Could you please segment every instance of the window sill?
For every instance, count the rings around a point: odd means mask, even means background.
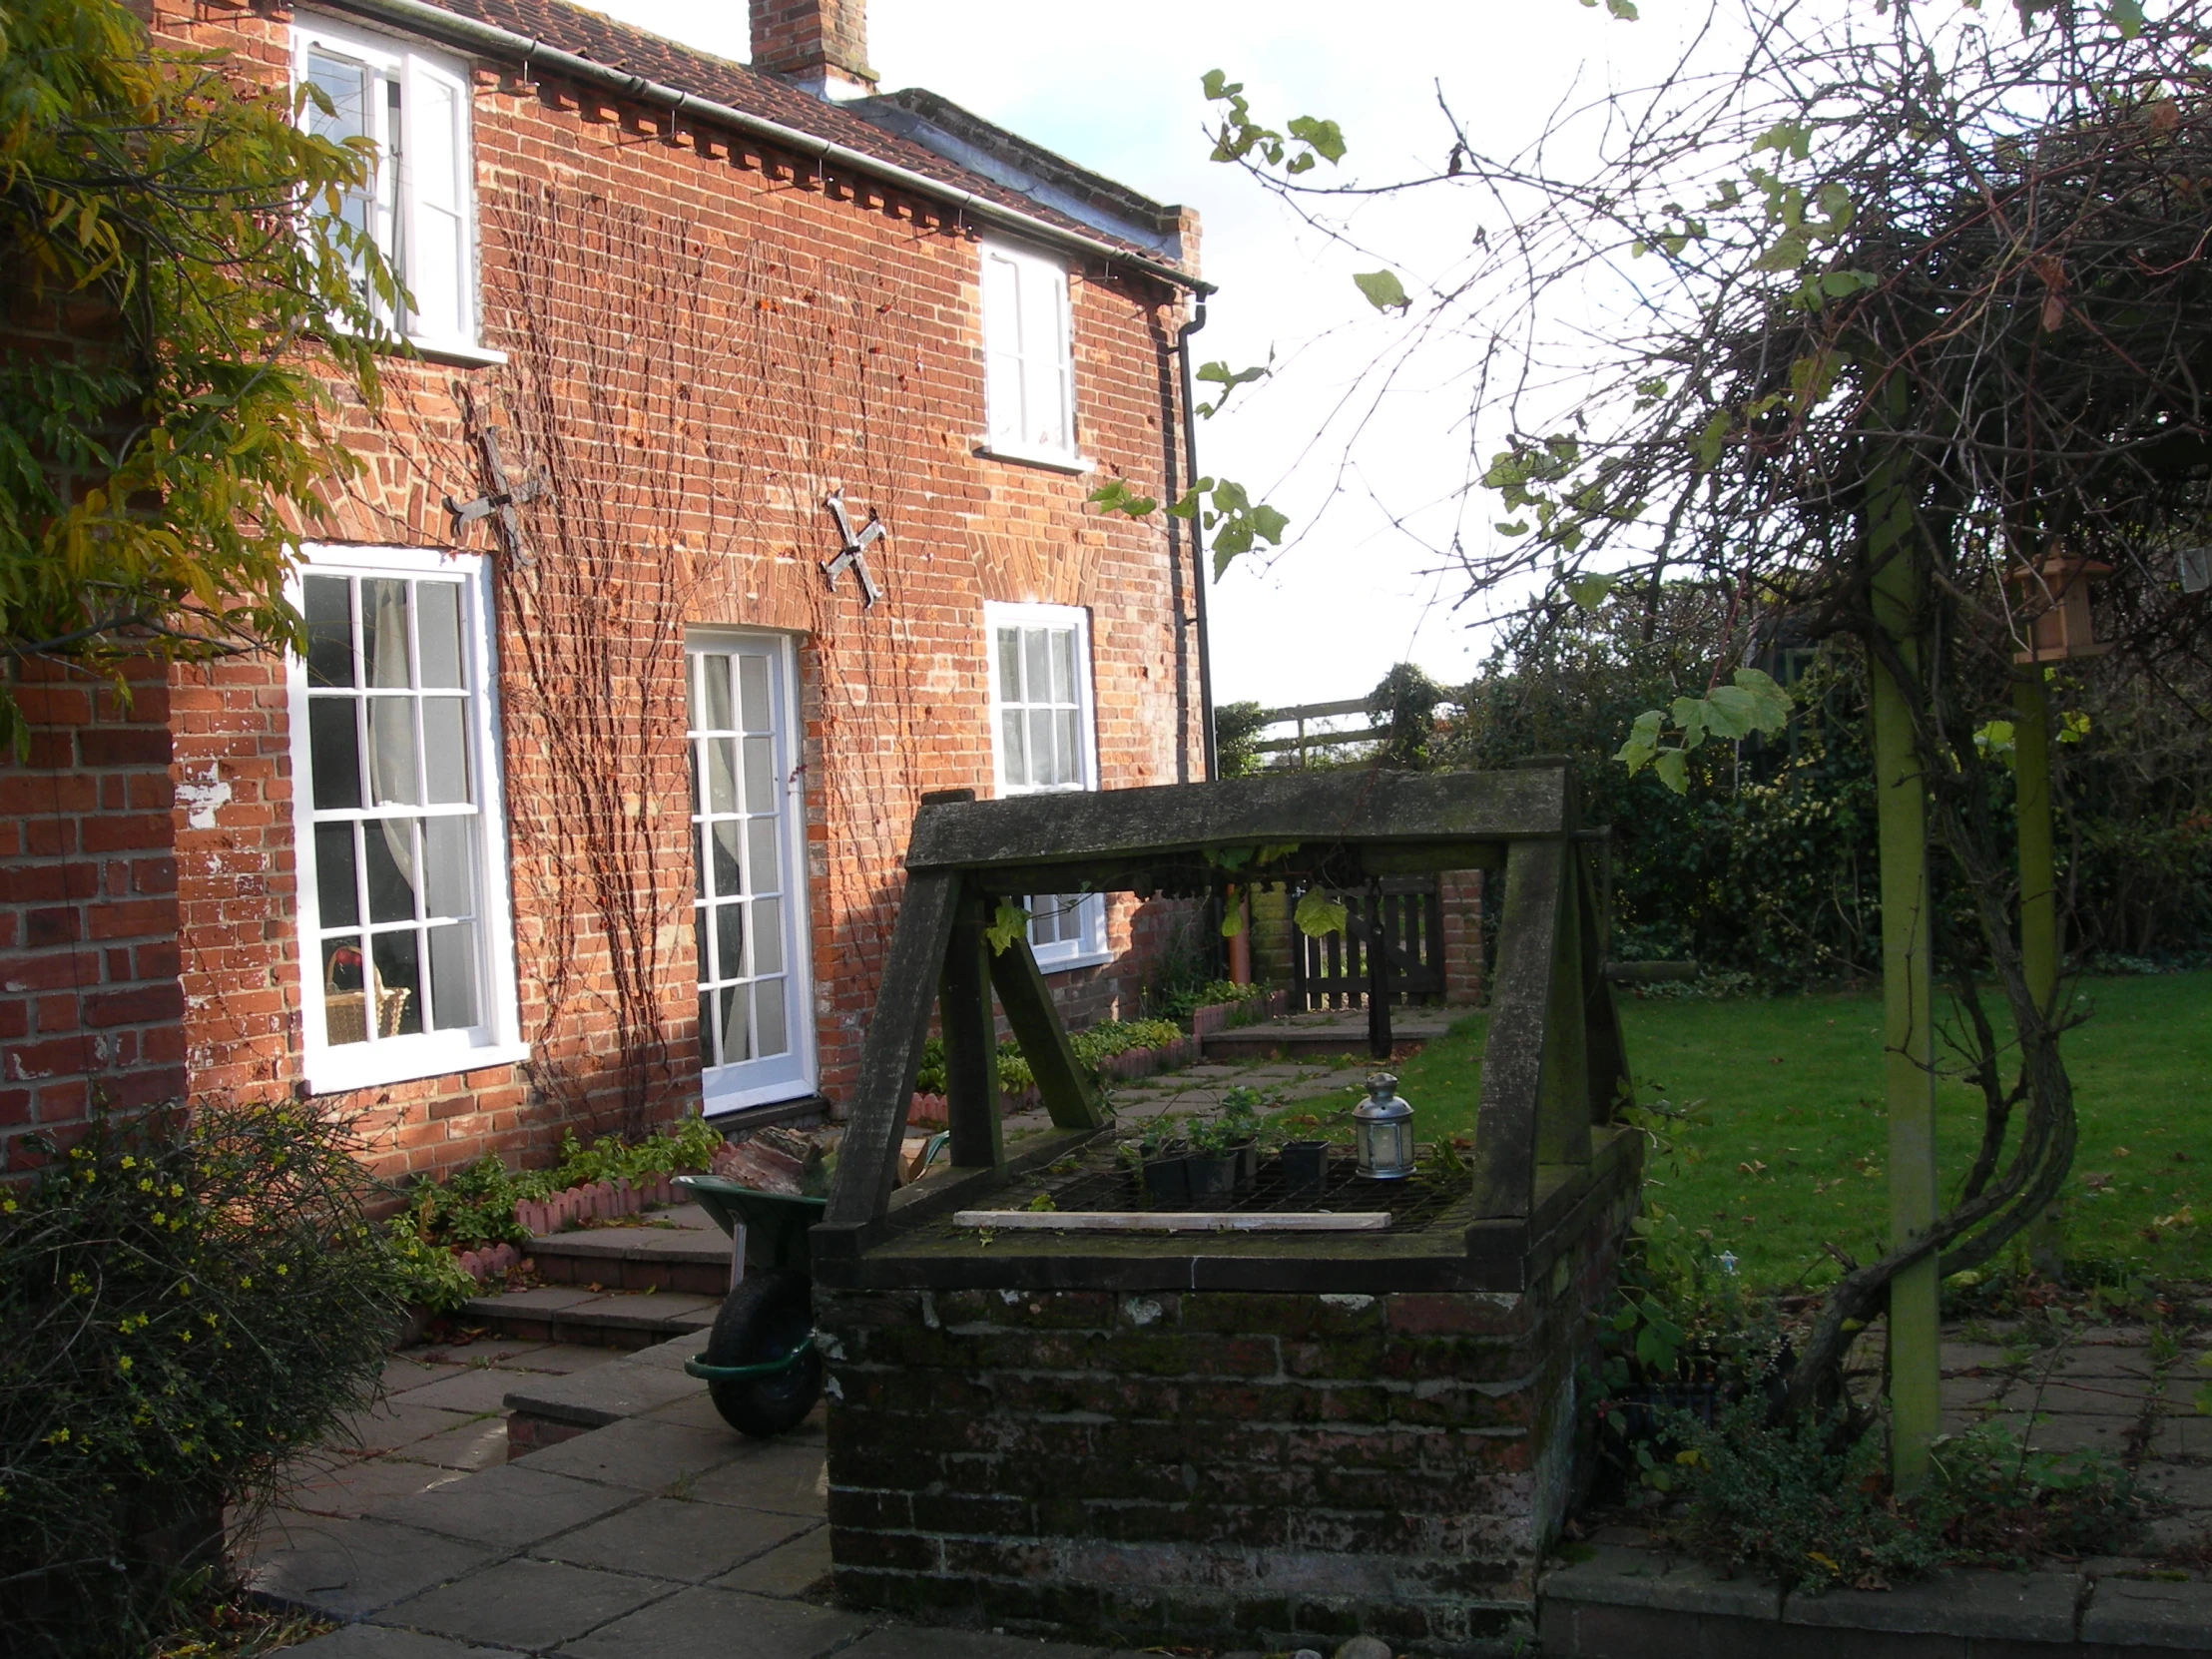
[[[1079,455],[1063,452],[998,445],[983,440],[974,446],[972,452],[978,457],[1032,466],[1071,475],[1086,475],[1096,471],[1096,462]]]
[[[331,1095],[439,1077],[453,1076],[487,1067],[519,1063],[529,1059],[533,1050],[525,1043],[510,1043],[473,1048],[439,1047],[399,1057],[370,1066],[331,1049],[309,1057],[305,1067],[308,1092],[313,1095]]]
[[[445,344],[408,340],[404,342],[410,349],[408,353],[429,361],[462,366],[484,367],[505,365],[509,360],[508,354],[499,350],[464,344]]]
[[[1040,957],[1037,964],[1040,972],[1046,975],[1075,971],[1109,964],[1117,958],[1112,950],[1098,950],[1049,959]]]

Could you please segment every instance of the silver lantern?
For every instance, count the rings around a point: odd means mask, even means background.
[[[1396,1094],[1397,1077],[1380,1072],[1367,1080],[1370,1097],[1361,1103],[1354,1112],[1357,1140],[1358,1171],[1362,1177],[1377,1180],[1399,1180],[1412,1175],[1415,1166],[1411,1106]]]

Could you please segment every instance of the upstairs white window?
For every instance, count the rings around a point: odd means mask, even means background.
[[[506,870],[490,695],[490,648],[480,559],[384,549],[312,549],[296,595],[308,625],[308,653],[289,667],[306,1064],[310,1086],[323,1092],[468,1069],[524,1055],[517,1032]]]
[[[1060,263],[1023,251],[986,243],[981,255],[988,444],[992,453],[1071,464],[1077,460],[1068,273]]]
[[[395,330],[423,349],[474,356],[478,353],[468,80],[461,62],[376,33],[301,14],[292,29],[294,81],[312,85],[328,103],[327,113],[312,97],[300,104],[299,119],[311,133],[337,142],[366,137],[376,149],[376,166],[364,186],[345,195],[335,210],[341,221],[368,236],[392,267],[407,294],[401,309],[386,318]]]
[[[1098,787],[1087,614],[1077,607],[992,604],[985,607],[991,657],[990,680],[997,795],[1090,791]],[[1092,965],[1111,959],[1103,895],[1098,894],[1035,894],[1028,896],[1029,942],[1040,965],[1050,970]]]

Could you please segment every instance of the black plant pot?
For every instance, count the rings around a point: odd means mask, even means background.
[[[1236,1162],[1236,1174],[1235,1183],[1238,1191],[1250,1191],[1256,1183],[1259,1160],[1256,1139],[1248,1138],[1232,1145],[1228,1150]]]
[[[1174,1150],[1170,1148],[1146,1157],[1143,1166],[1145,1188],[1155,1209],[1176,1209],[1186,1207],[1190,1200],[1189,1157],[1179,1150]]]
[[[1281,1149],[1280,1158],[1287,1188],[1293,1194],[1318,1194],[1326,1188],[1330,1148],[1330,1142],[1317,1140],[1286,1143]]]
[[[1240,1160],[1234,1151],[1227,1151],[1217,1156],[1193,1155],[1188,1161],[1190,1198],[1194,1207],[1203,1208],[1212,1203],[1233,1199],[1237,1189],[1237,1179]]]

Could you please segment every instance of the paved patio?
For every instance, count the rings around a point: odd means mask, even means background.
[[[247,1548],[256,1588],[340,1622],[341,1628],[290,1650],[304,1659],[445,1659],[513,1652],[593,1659],[635,1654],[657,1659],[811,1659],[833,1652],[854,1659],[1106,1659],[1109,1649],[897,1626],[830,1607],[822,1415],[786,1439],[762,1445],[727,1428],[680,1363],[701,1341],[694,1336],[639,1353],[501,1341],[410,1350],[387,1361],[388,1402],[356,1423],[360,1450],[304,1474]],[[602,1427],[510,1459],[505,1400],[508,1393],[589,1395],[633,1408]]]

